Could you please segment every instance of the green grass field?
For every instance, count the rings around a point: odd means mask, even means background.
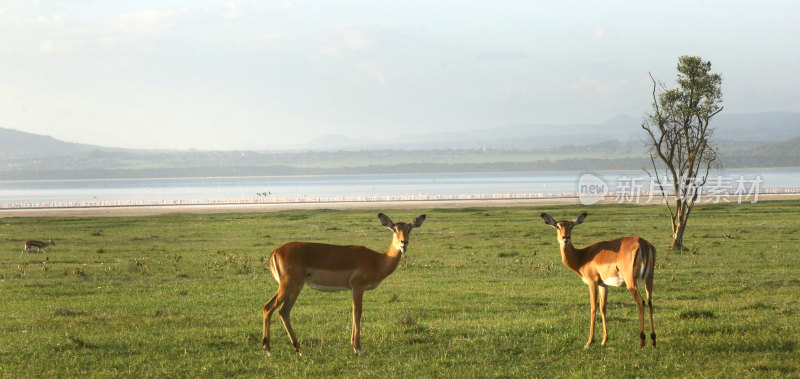
[[[278,288],[264,264],[272,249],[294,240],[365,245],[383,253],[392,238],[373,211],[310,211],[133,217],[61,218],[0,218],[0,376],[192,377],[197,376],[312,377],[548,377],[553,376],[676,377],[800,376],[800,202],[782,201],[741,204],[704,205],[694,210],[685,239],[688,251],[671,251],[667,210],[654,206],[615,205],[402,210],[385,211],[396,223],[427,213],[425,224],[412,233],[409,249],[397,271],[365,295],[362,340],[366,355],[357,357],[349,346],[351,301],[350,292],[324,293],[305,288],[291,315],[305,355],[295,354],[276,314],[272,321],[272,357],[266,357],[260,347],[262,307]],[[612,288],[609,293],[609,345],[599,346],[600,333],[591,349],[583,349],[589,329],[588,287],[561,262],[554,231],[538,217],[543,210],[562,220],[587,210],[589,218],[572,232],[576,246],[633,234],[641,235],[658,247],[654,299],[658,347],[638,348],[638,314],[632,298],[625,288]],[[20,256],[24,239],[53,237],[57,245],[42,253]]]

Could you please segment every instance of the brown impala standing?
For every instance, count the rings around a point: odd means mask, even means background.
[[[588,213],[582,213],[572,221],[557,221],[545,212],[540,215],[545,223],[556,228],[563,262],[566,266],[576,272],[589,287],[591,316],[589,338],[585,347],[588,348],[593,341],[597,302],[598,288],[603,331],[602,345],[606,344],[608,337],[606,325],[606,312],[607,286],[626,286],[638,305],[640,328],[640,349],[646,341],[644,330],[644,304],[637,285],[638,280],[644,280],[649,312],[652,345],[656,346],[656,337],[653,320],[653,308],[651,299],[653,288],[653,276],[656,251],[653,245],[641,238],[636,236],[598,242],[577,250],[571,243],[571,231],[573,227],[582,223]]]
[[[316,243],[296,242],[288,243],[274,250],[269,261],[269,266],[273,276],[279,285],[277,292],[264,306],[262,346],[267,355],[271,354],[269,337],[270,319],[274,311],[280,306],[279,315],[295,350],[301,354],[300,346],[290,322],[290,313],[305,283],[317,290],[330,292],[337,291],[352,290],[353,302],[351,345],[356,353],[363,354],[360,341],[360,325],[362,310],[362,302],[364,291],[376,288],[380,282],[393,272],[400,262],[402,253],[406,251],[411,230],[422,225],[426,215],[419,216],[408,223],[394,223],[385,215],[379,212],[378,217],[383,225],[393,232],[393,240],[385,255],[362,246],[345,246]]]

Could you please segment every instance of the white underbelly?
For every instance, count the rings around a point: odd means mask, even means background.
[[[341,286],[336,286],[322,285],[314,282],[309,279],[306,279],[306,284],[313,289],[325,292],[333,292],[349,290],[351,288],[347,287]]]
[[[601,279],[602,284],[607,286],[618,287],[625,285],[625,280],[621,277],[615,276],[617,277],[610,277],[603,279]]]

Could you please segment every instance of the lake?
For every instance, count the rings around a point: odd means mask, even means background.
[[[462,173],[312,176],[179,178],[80,180],[0,181],[0,208],[17,208],[207,204],[314,202],[347,201],[427,200],[514,198],[577,197],[580,177],[586,172],[499,172],[495,173]],[[744,169],[716,171],[712,173],[706,186],[731,191],[742,185],[760,193],[797,193],[800,188],[800,171],[792,169]],[[591,172],[604,182],[610,192],[627,190],[633,185],[646,192],[650,186],[650,178],[641,171]]]

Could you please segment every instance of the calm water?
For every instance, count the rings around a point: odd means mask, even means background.
[[[346,201],[373,200],[389,196],[415,198],[475,195],[482,196],[520,194],[538,194],[544,196],[574,196],[582,172],[564,173],[517,172],[509,173],[361,175],[342,176],[249,177],[106,180],[0,181],[0,207],[75,206],[110,205],[146,205],[161,202],[179,202],[189,204],[205,204],[219,202],[233,202],[310,201],[339,198]],[[722,175],[724,185],[735,186],[740,177],[750,181],[760,176],[759,190],[800,188],[800,171],[785,169],[749,169],[715,172],[711,176]],[[605,181],[612,191],[627,178],[636,178],[647,187],[649,179],[642,171],[594,172]]]

